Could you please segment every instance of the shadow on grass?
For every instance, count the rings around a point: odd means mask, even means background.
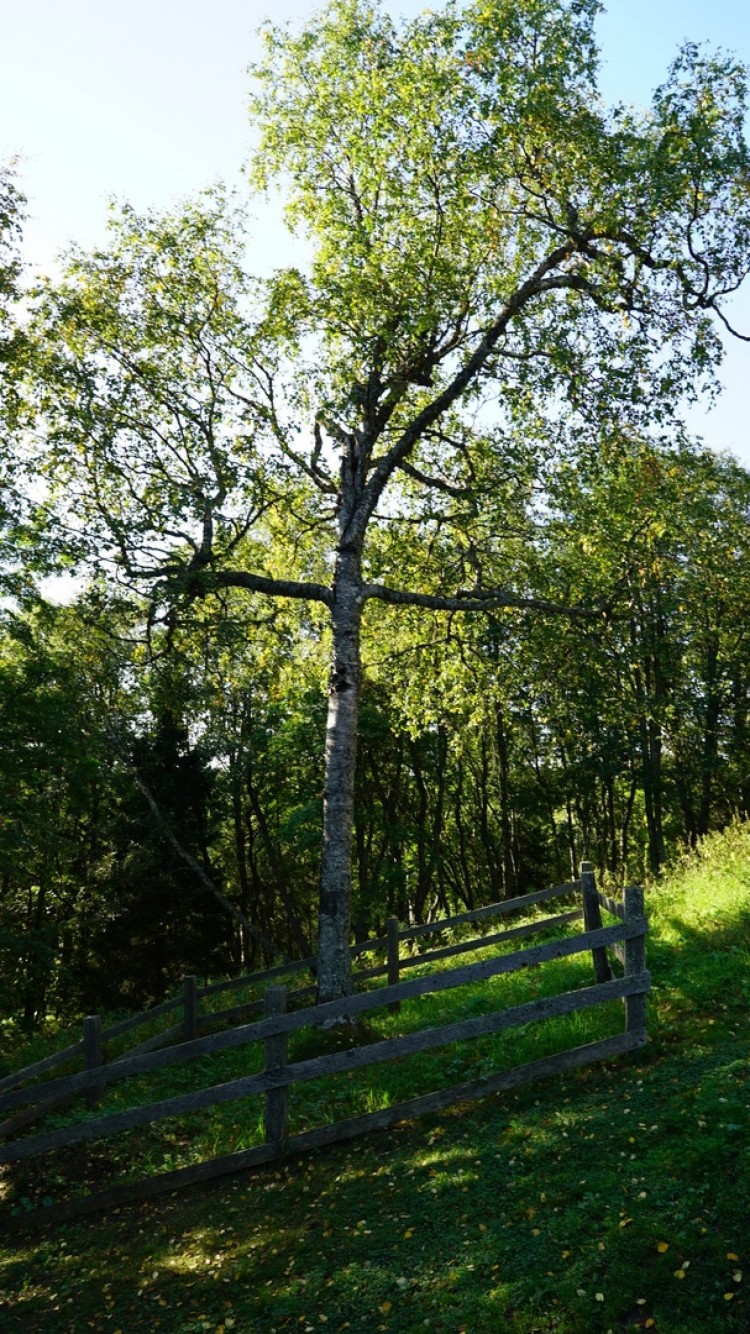
[[[613,1068],[599,1067],[452,1115],[429,1119],[351,1148],[340,1148],[216,1187],[56,1232],[22,1245],[5,1265],[5,1328],[21,1331],[107,1330],[150,1331],[236,1330],[249,1334],[325,1328],[381,1330],[401,1334],[427,1328],[442,1334],[553,1331],[564,1334],[644,1327],[647,1318],[664,1334],[708,1334],[748,1328],[748,1312],[726,1254],[740,1255],[746,1229],[748,1167],[738,1150],[748,1123],[747,1068],[740,1040],[699,1057],[686,1053],[647,1066],[632,1059]]]

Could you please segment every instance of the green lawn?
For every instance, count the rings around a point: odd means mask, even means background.
[[[0,1254],[0,1327],[20,1331],[265,1331],[319,1330],[493,1332],[584,1334],[638,1328],[686,1334],[750,1329],[745,1277],[748,1222],[748,1004],[750,986],[750,830],[736,829],[706,844],[701,856],[648,894],[649,964],[654,975],[649,1046],[634,1056],[532,1087],[284,1165],[11,1243]],[[493,1068],[618,1030],[623,1017],[619,1005],[597,1015],[573,1016],[564,1028],[531,1029],[422,1058],[362,1073],[357,1088],[293,1090],[293,1131],[355,1109],[365,1110]],[[491,983],[491,990],[440,995],[378,1022],[376,1036],[455,1017],[587,981],[585,959]],[[209,1111],[174,1130],[169,1166],[255,1140],[260,1109],[234,1104],[220,1118]],[[126,1151],[102,1141],[75,1151],[78,1177],[122,1169]],[[150,1132],[130,1139],[131,1163],[164,1164],[164,1137]],[[19,1187],[7,1173],[6,1204]],[[63,1185],[72,1175],[70,1163],[59,1172]]]

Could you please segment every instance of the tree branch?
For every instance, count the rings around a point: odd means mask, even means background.
[[[357,520],[362,531],[376,507],[381,494],[394,470],[407,457],[427,428],[433,425],[456,401],[486,363],[510,322],[532,297],[555,285],[548,275],[573,253],[576,248],[575,240],[570,239],[553,250],[537,267],[527,280],[519,286],[506,303],[495,321],[485,332],[472,354],[446,387],[412,420],[392,447],[379,461],[365,488],[364,503],[359,509]],[[566,276],[562,276],[561,286],[571,286]]]
[[[471,493],[469,488],[455,486],[442,479],[429,476],[404,460],[398,464],[399,469],[423,485],[437,489],[459,499],[464,498]]]
[[[711,304],[711,309],[713,309],[730,334],[734,337],[743,342],[750,343],[750,336],[742,334],[734,328],[714,300]]]
[[[196,582],[195,595],[201,597],[220,588],[235,587],[272,596],[321,602],[327,606],[332,606],[333,597],[330,588],[320,584],[281,579],[244,572],[244,571],[203,571]]]
[[[362,588],[363,598],[373,598],[391,605],[404,605],[451,612],[471,612],[486,611],[498,608],[528,609],[544,613],[588,620],[600,617],[607,608],[600,606],[595,608],[573,607],[531,597],[525,597],[500,589],[483,589],[461,590],[452,596],[436,594],[421,594],[407,590],[399,590],[376,584],[365,584]]]

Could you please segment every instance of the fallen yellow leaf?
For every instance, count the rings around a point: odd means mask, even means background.
[[[726,1255],[727,1260],[735,1262],[739,1261],[739,1256],[733,1252],[728,1252]]]
[[[659,1253],[665,1253],[669,1248],[669,1244],[663,1241],[659,1241],[656,1248]]]
[[[683,1280],[686,1276],[685,1270],[681,1268],[674,1271],[674,1277],[679,1280]]]
[[[405,1240],[411,1239],[414,1233],[414,1229],[411,1228],[406,1230],[403,1236]]]
[[[743,1276],[743,1271],[739,1269],[734,1271],[732,1276],[734,1281],[737,1283],[741,1283]]]
[[[389,1300],[380,1305],[379,1309],[383,1314],[387,1314],[392,1308],[392,1304]]]
[[[724,1295],[724,1300],[729,1301],[733,1300],[735,1296],[735,1292],[725,1292]]]

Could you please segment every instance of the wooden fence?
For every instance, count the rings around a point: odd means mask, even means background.
[[[99,1015],[89,1016],[83,1021],[82,1039],[35,1063],[0,1078],[0,1112],[6,1105],[3,1095],[35,1080],[62,1066],[81,1060],[85,1068],[94,1068],[105,1061],[108,1044],[175,1011],[183,1011],[179,1022],[150,1036],[125,1052],[112,1058],[116,1061],[194,1037],[221,1023],[228,1024],[263,1012],[265,1001],[261,998],[225,1010],[201,1012],[201,1002],[223,993],[259,987],[266,983],[303,972],[314,973],[316,958],[311,956],[201,987],[194,976],[185,976],[182,993],[104,1029]],[[416,955],[403,955],[399,945],[427,936],[438,937],[459,927],[520,911],[551,898],[581,893],[582,881],[578,880],[514,899],[495,903],[448,918],[401,929],[396,918],[388,918],[386,935],[355,944],[349,949],[353,959],[365,954],[386,953],[386,963],[353,972],[354,984],[385,976],[395,981],[403,970],[430,960],[434,961],[476,949],[478,944],[474,938]],[[315,994],[315,985],[309,985],[288,993],[291,1002],[307,1000]],[[537,929],[534,925],[517,928],[517,935],[530,934]],[[493,945],[499,937],[487,934],[482,945]],[[582,910],[579,906],[566,919],[572,921],[581,916]],[[0,1135],[11,1133],[4,1124],[0,1124]]]
[[[0,1148],[0,1163],[9,1164],[260,1093],[265,1097],[265,1144],[37,1211],[39,1222],[56,1221],[137,1200],[271,1161],[289,1150],[297,1153],[348,1138],[633,1050],[646,1043],[645,997],[651,985],[643,951],[646,929],[642,889],[626,888],[622,904],[598,892],[590,865],[584,864],[580,881],[484,907],[438,923],[396,930],[391,920],[386,938],[356,947],[356,953],[385,946],[387,962],[359,973],[362,980],[386,975],[387,984],[335,1002],[289,1011],[289,1001],[306,997],[309,987],[293,993],[278,985],[267,988],[263,1001],[208,1015],[199,1014],[199,997],[249,983],[247,978],[203,989],[187,978],[183,997],[170,1005],[182,1004],[181,1041],[159,1051],[134,1050],[104,1065],[101,1027],[89,1018],[82,1043],[57,1056],[68,1059],[82,1049],[89,1068],[33,1086],[9,1088],[11,1076],[1,1084],[0,1111],[23,1110],[0,1125],[0,1134],[11,1135],[65,1100],[83,1096],[89,1109],[95,1108],[106,1085],[254,1042],[264,1044],[263,1072],[19,1139]],[[609,1038],[301,1134],[289,1136],[288,1090],[294,1085],[439,1048],[447,1044],[502,1032],[527,1024],[573,1013],[619,998],[625,1003],[625,1031]],[[288,1035],[304,1028],[325,1026],[421,996],[449,990],[591,950],[595,976],[594,985],[429,1029],[288,1064]],[[486,936],[403,957],[400,943],[495,916],[511,916],[541,902],[575,894],[581,900],[576,908]],[[484,950],[574,922],[584,916],[584,932],[404,981],[403,970],[472,950]],[[260,1005],[263,1019],[200,1036],[201,1028],[256,1013]],[[37,1076],[54,1068],[49,1059],[18,1074]],[[276,968],[253,978],[275,981],[282,971]],[[601,908],[617,919],[615,926],[602,926]],[[623,976],[615,976],[607,951],[622,964]]]

